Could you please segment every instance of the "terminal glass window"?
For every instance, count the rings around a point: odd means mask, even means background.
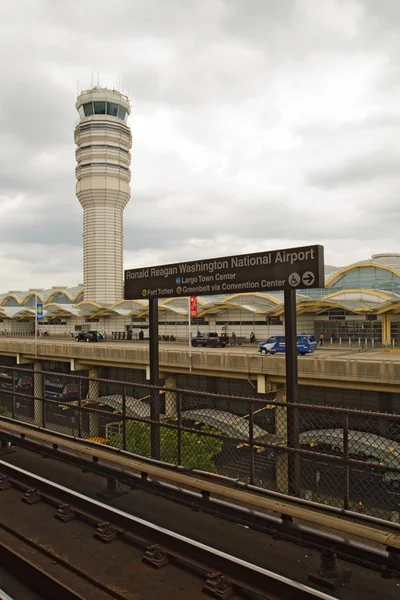
[[[118,115],[118,104],[109,102],[107,102],[107,114],[111,116],[117,117]]]
[[[94,102],[94,113],[97,114],[105,114],[106,112],[106,103],[104,102]]]
[[[375,289],[392,292],[399,293],[400,287],[400,277],[389,270],[377,267],[357,267],[346,273],[333,283],[330,287],[338,289]]]
[[[83,104],[84,115],[87,117],[92,115],[93,113],[93,105],[91,101],[90,103]]]
[[[36,302],[36,298],[35,295],[30,295],[24,303],[24,306],[27,307],[35,307]],[[38,302],[41,302],[41,300],[42,299],[38,298]]]
[[[59,304],[71,304],[71,300],[69,299],[67,295],[61,292],[57,292],[57,293],[53,295],[50,299],[50,303],[51,302]]]
[[[119,105],[118,108],[118,118],[119,118],[124,121],[126,120],[127,112],[125,108]]]
[[[17,298],[11,297],[9,297],[3,302],[3,306],[10,307],[16,307],[20,306],[20,305],[16,299]]]
[[[84,110],[83,106],[80,106],[78,109],[78,111],[80,118],[84,118],[85,116]]]

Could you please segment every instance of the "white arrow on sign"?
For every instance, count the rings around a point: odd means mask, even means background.
[[[314,273],[308,271],[304,273],[302,277],[303,284],[307,286],[311,286],[314,282],[315,281],[315,277]]]

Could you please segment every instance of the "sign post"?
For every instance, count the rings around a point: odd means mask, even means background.
[[[287,409],[288,446],[298,448],[299,424],[298,409],[289,405],[298,402],[297,340],[296,317],[296,289],[324,288],[324,256],[323,247],[319,245],[310,246],[209,259],[127,270],[125,272],[125,299],[149,299],[150,331],[150,377],[152,386],[159,382],[158,347],[158,298],[189,297],[189,359],[191,368],[191,321],[194,302],[197,316],[197,296],[208,295],[257,292],[284,291],[285,313]],[[151,417],[152,423],[152,456],[154,443],[154,457],[159,457],[160,450],[159,429],[160,406],[159,393],[152,395]],[[288,459],[290,493],[298,493],[300,486],[300,464],[298,454],[290,452]]]
[[[150,371],[150,385],[155,386],[159,386],[159,370],[158,317],[158,298],[151,298],[149,301],[149,349]],[[151,457],[160,461],[160,394],[158,389],[151,389],[150,415],[151,423],[150,427],[151,447]]]
[[[298,375],[297,350],[297,335],[296,294],[295,290],[284,290],[285,331],[286,361],[286,387],[287,409],[287,443],[290,448],[297,448],[299,443],[299,409],[290,405],[299,402]],[[294,452],[288,453],[288,487],[289,494],[298,496],[300,492],[300,457],[298,453]]]
[[[197,297],[195,296],[190,296],[189,301],[189,310],[188,315],[189,319],[188,323],[189,327],[188,326],[189,346],[189,370],[192,371],[192,344],[191,346],[192,331],[191,327],[192,323],[192,318],[196,318],[198,314],[198,310]]]

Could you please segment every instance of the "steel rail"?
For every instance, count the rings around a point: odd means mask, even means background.
[[[0,437],[13,434],[17,437],[29,437],[84,454],[97,462],[102,461],[133,471],[189,488],[195,489],[206,494],[237,501],[254,508],[291,516],[316,525],[325,527],[395,549],[400,551],[400,525],[380,519],[328,506],[266,490],[221,477],[216,478],[217,483],[210,477],[206,478],[207,474],[193,471],[188,475],[187,470],[166,465],[153,460],[147,460],[117,449],[113,449],[97,443],[56,433],[49,433],[43,429],[9,420],[2,417],[0,421]],[[195,476],[201,474],[202,478]]]
[[[61,582],[44,571],[44,570],[10,547],[2,541],[0,541],[0,565],[20,580],[26,582],[46,600],[53,600],[57,597],[57,600],[85,600],[85,598]],[[0,600],[12,599],[8,596],[4,595],[0,592]]]
[[[156,525],[90,498],[5,462],[0,460],[0,469],[11,481],[14,485],[36,489],[43,499],[53,503],[68,504],[73,511],[82,517],[97,521],[110,523],[123,537],[127,537],[143,546],[156,544],[161,547],[171,561],[181,565],[186,564],[201,569],[205,574],[215,572],[221,573],[239,592],[252,593],[267,600],[317,600],[334,600],[331,596],[244,561]]]
[[[97,580],[78,567],[72,565],[70,561],[64,558],[47,547],[19,532],[15,529],[0,522],[0,529],[11,535],[23,544],[32,548],[40,554],[42,554],[58,565],[69,571],[74,575],[88,583],[94,587],[98,591],[104,592],[110,599],[119,600],[126,600],[120,593]],[[12,569],[19,561],[18,556],[13,560],[11,555],[9,562]],[[0,549],[4,546],[5,550],[12,554],[15,551],[0,541]],[[64,584],[60,583],[61,588],[65,587]],[[15,573],[19,575],[18,568]],[[40,572],[44,571],[37,567]],[[20,560],[25,560],[22,556]],[[55,600],[52,595],[51,600]],[[31,583],[32,579],[27,580]],[[59,580],[55,579],[56,583]]]
[[[6,593],[3,589],[0,589],[0,600],[13,600],[13,598]]]
[[[26,439],[12,439],[18,445],[39,454],[57,459],[88,472],[93,472],[105,478],[124,483],[132,489],[140,489],[179,503],[188,506],[194,510],[204,512],[267,534],[275,538],[289,541],[321,551],[334,551],[338,558],[361,565],[366,568],[400,578],[400,557],[395,554],[313,528],[303,525],[296,524],[282,518],[263,513],[204,494],[149,477],[144,473],[135,473],[128,470],[86,459],[77,453],[60,449],[45,443],[30,441]]]

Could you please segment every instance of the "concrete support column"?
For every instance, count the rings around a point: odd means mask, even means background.
[[[99,382],[93,380],[98,378],[99,377],[99,373],[97,368],[90,368],[89,371],[89,384],[87,398],[90,401],[98,401],[99,395]]]
[[[257,393],[260,394],[265,394],[266,392],[266,379],[265,375],[260,374],[258,375],[257,376]]]
[[[276,460],[276,488],[278,492],[287,494],[289,489],[288,482],[289,484],[288,471],[288,454],[285,452],[278,452]],[[275,410],[275,434],[276,438],[284,440],[287,444],[287,410],[286,406],[277,406]],[[287,401],[285,389],[276,389],[276,395],[275,400],[279,402],[286,403]]]
[[[177,402],[177,394],[178,393],[166,390],[165,395],[165,415],[168,416],[176,415],[178,411]],[[176,388],[176,376],[174,375],[168,374],[165,379],[165,388]]]
[[[33,366],[34,366],[33,378],[34,387],[33,385],[34,393],[34,425],[41,427],[44,425],[44,376],[42,372],[42,364],[39,362],[35,362]]]
[[[215,332],[220,333],[217,331],[216,320],[217,319],[210,317],[209,317],[209,324],[208,326],[209,332]],[[197,326],[199,330],[201,327],[201,326]]]
[[[382,324],[382,344],[386,346],[390,346],[391,342],[391,323],[390,314],[382,314],[381,320]]]
[[[391,344],[391,337],[392,339],[391,330],[391,319],[390,314],[386,314],[386,333],[389,347]]]
[[[385,392],[379,392],[379,412],[393,414],[393,404],[392,400],[393,396],[391,393]],[[390,420],[387,418],[379,418],[379,435],[383,437],[390,438]]]
[[[99,382],[93,379],[98,378],[99,373],[97,368],[89,368],[89,384],[88,389],[87,400],[92,403],[98,402],[99,396]],[[100,437],[100,418],[98,413],[90,411],[89,416],[89,437]]]
[[[213,376],[209,377],[207,377],[207,392],[215,394],[217,393],[217,378]]]

